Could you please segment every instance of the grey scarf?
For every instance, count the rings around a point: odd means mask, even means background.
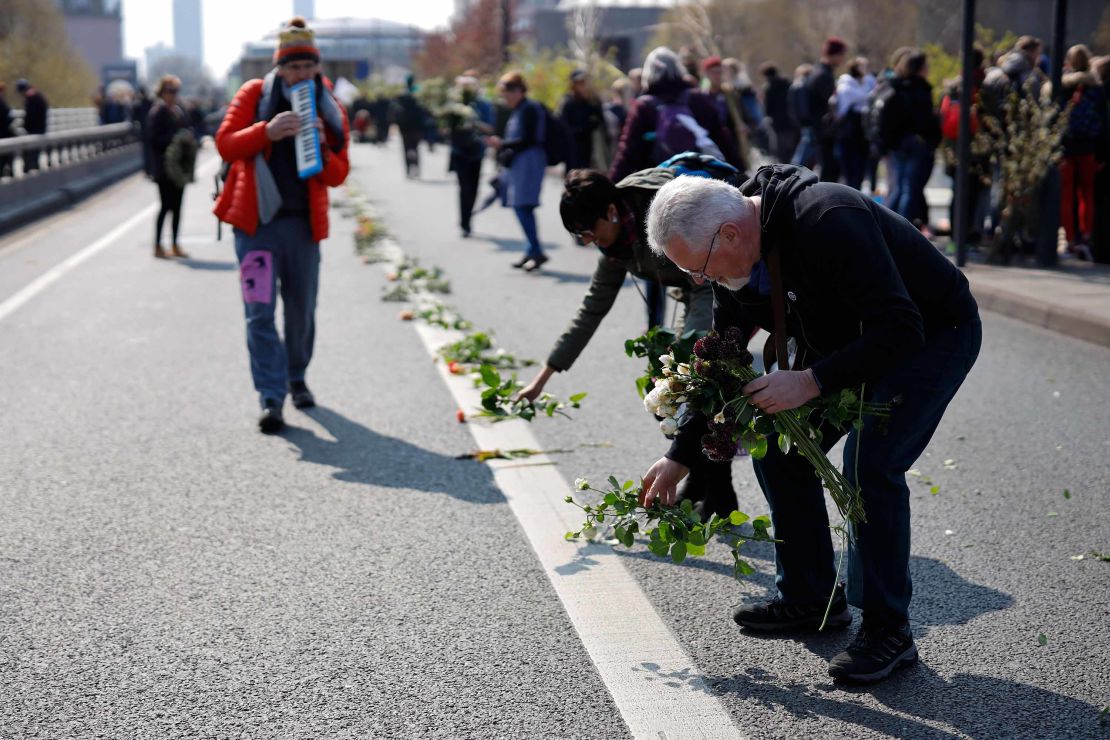
[[[269,223],[280,210],[282,203],[279,190],[264,156],[261,152],[255,158],[255,176],[259,218],[261,224]],[[316,81],[317,89],[316,101],[318,114],[324,122],[326,128],[337,142],[332,148],[337,154],[345,144],[342,113],[335,98],[318,77]],[[275,115],[275,82],[280,82],[281,93],[289,100],[289,86],[284,79],[279,77],[275,68],[263,79],[263,88],[256,112],[256,121],[269,120]]]

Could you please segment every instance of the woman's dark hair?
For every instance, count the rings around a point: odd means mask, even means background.
[[[927,55],[919,49],[915,48],[904,56],[900,61],[899,65],[895,69],[896,76],[903,78],[910,78],[918,76],[927,65]]]
[[[576,233],[593,229],[597,220],[606,217],[608,207],[617,201],[617,190],[613,183],[603,174],[595,170],[585,169],[576,169],[567,173],[564,183],[564,190],[560,202],[560,213],[564,226],[569,232]]]

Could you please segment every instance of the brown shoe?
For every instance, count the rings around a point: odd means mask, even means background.
[[[166,259],[169,257],[161,245],[155,245],[154,250],[154,257],[158,259]]]
[[[176,244],[173,244],[171,252],[172,256],[178,258],[187,258],[190,256],[185,252]]]

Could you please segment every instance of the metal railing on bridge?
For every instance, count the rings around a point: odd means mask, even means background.
[[[57,108],[50,107],[47,114],[47,132],[54,133],[98,126],[100,121],[97,109],[93,107]],[[24,111],[20,109],[11,109],[10,114],[11,126],[16,133],[26,133],[22,130]]]
[[[131,123],[121,123],[38,135],[29,135],[0,139],[0,175],[18,178],[32,174],[31,170],[44,170],[55,169],[94,158],[125,146],[135,145],[139,140],[138,129]]]
[[[129,122],[36,135],[29,135],[0,139],[0,232],[29,221],[52,211],[64,208],[110,183],[141,170],[143,161],[142,148],[138,127]]]
[[[0,139],[0,177],[6,176],[18,178],[30,175],[35,171],[55,169],[97,157],[122,147],[136,144],[139,140],[137,128],[128,122],[38,135],[29,135]]]

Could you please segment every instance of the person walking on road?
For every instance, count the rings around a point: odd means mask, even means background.
[[[804,118],[800,119],[802,126],[801,140],[793,158],[793,164],[809,167],[814,161],[818,164],[822,181],[836,182],[839,178],[839,169],[835,156],[831,129],[826,125],[830,110],[830,99],[834,94],[836,86],[835,72],[845,59],[847,47],[843,39],[833,36],[825,40],[820,59],[812,68],[805,80],[806,96]]]
[[[870,145],[866,135],[864,119],[870,94],[876,85],[875,77],[869,73],[869,61],[864,57],[857,57],[849,64],[848,71],[838,79],[836,90],[836,111],[834,127],[835,153],[845,185],[860,190],[866,174],[870,153]]]
[[[778,73],[777,65],[771,62],[765,62],[760,67],[760,71],[766,80],[763,89],[765,112],[771,123],[771,128],[774,133],[773,155],[777,162],[789,162],[798,143],[799,131],[796,119],[791,113],[788,98],[791,85],[789,80]]]
[[[11,109],[5,99],[6,84],[0,79],[0,140],[14,136],[14,134],[11,129]],[[13,176],[12,160],[13,161],[12,155],[0,155],[0,177]]]
[[[715,179],[677,178],[660,189],[648,212],[647,232],[651,247],[702,281],[715,282],[715,330],[773,328],[780,341],[792,336],[798,347],[793,368],[782,367],[749,383],[742,391],[754,406],[772,414],[798,407],[822,395],[862,387],[867,401],[898,402],[885,424],[871,416],[848,432],[842,473],[861,490],[867,521],[851,527],[848,542],[848,595],[839,586],[822,486],[811,464],[799,454],[784,454],[774,443],[754,469],[769,506],[774,527],[778,597],[767,604],[737,607],[732,618],[747,630],[769,632],[817,628],[828,615],[828,625],[844,628],[852,622],[849,603],[863,610],[863,623],[853,642],[829,662],[829,675],[842,681],[878,681],[918,656],[909,624],[910,492],[904,476],[924,450],[979,353],[983,328],[966,277],[910,223],[852,188],[820,181],[810,170],[788,165],[765,166],[738,189]],[[684,419],[669,451],[643,476],[643,504],[675,505],[677,485],[699,458],[705,415],[695,413]],[[821,443],[827,452],[843,434],[825,424]]]
[[[1090,50],[1081,44],[1070,47],[1066,56],[1061,99],[1069,101],[1072,106],[1063,140],[1063,156],[1059,165],[1061,180],[1061,221],[1066,235],[1068,252],[1084,260],[1090,260],[1095,216],[1095,177],[1100,158],[1105,157],[1110,139],[1107,104],[1101,80],[1090,70]]]
[[[39,135],[47,133],[49,104],[45,96],[26,79],[19,79],[16,84],[17,90],[24,98],[24,113],[23,128],[27,135]],[[39,169],[40,149],[29,149],[24,152],[24,174],[28,173]]]
[[[460,110],[449,109],[446,118],[449,135],[450,150],[449,169],[456,174],[459,186],[460,229],[463,237],[468,238],[471,233],[471,221],[480,183],[482,165],[486,150],[484,137],[493,132],[494,114],[492,105],[478,96],[479,81],[476,77],[464,75],[455,80]]]
[[[160,207],[155,226],[154,257],[161,259],[169,257],[161,244],[164,221],[167,214],[171,216],[171,256],[181,258],[189,256],[179,247],[178,241],[184,186],[171,176],[170,169],[167,165],[167,155],[174,140],[184,132],[188,132],[188,122],[184,112],[177,102],[181,84],[180,79],[172,75],[165,75],[160,79],[155,92],[157,101],[149,111],[145,127],[150,150],[149,158],[152,178],[159,187]]]
[[[230,165],[226,185],[214,209],[217,217],[233,226],[246,318],[251,374],[263,408],[258,427],[265,433],[276,433],[284,427],[282,409],[286,393],[291,393],[295,408],[315,406],[315,399],[304,380],[314,347],[316,300],[319,280],[320,242],[328,236],[328,188],[340,186],[347,178],[349,131],[344,107],[332,96],[329,81],[321,75],[319,51],[312,31],[301,17],[295,17],[282,29],[274,55],[275,69],[264,78],[247,81],[238,91],[216,135],[217,151]],[[299,116],[291,110],[290,87],[314,79],[323,170],[304,180],[298,174],[294,138],[300,129]],[[285,317],[284,345],[278,334],[274,318],[279,288]]]
[[[406,177],[415,178],[420,177],[420,164],[419,145],[425,134],[429,116],[428,112],[415,97],[415,83],[412,75],[408,75],[406,82],[406,90],[393,102],[392,115],[401,133]]]
[[[541,105],[527,98],[527,86],[522,74],[514,70],[502,76],[498,84],[498,89],[505,104],[511,111],[503,139],[494,135],[489,138],[490,145],[498,149],[498,162],[503,168],[501,186],[503,206],[513,208],[527,240],[525,255],[511,266],[531,272],[538,269],[550,259],[543,251],[539,240],[534,212],[540,203],[540,194],[547,161],[544,145],[548,115]]]
[[[576,69],[571,73],[569,82],[570,88],[560,103],[558,114],[570,134],[570,144],[566,171],[591,167],[593,159],[593,144],[594,134],[602,125],[604,119],[601,101],[595,92],[591,89],[589,75],[584,69]]]
[[[733,137],[718,113],[714,100],[704,93],[689,88],[681,58],[669,47],[656,47],[645,59],[642,76],[645,92],[634,101],[624,126],[614,160],[607,175],[612,182],[618,182],[634,172],[658,166],[672,156],[687,151],[696,151],[717,157],[740,170],[744,169]],[[644,287],[647,298],[647,321],[649,327],[662,325],[666,298],[656,283],[646,282]]]
[[[933,170],[936,149],[942,138],[939,118],[934,109],[932,86],[927,80],[928,68],[926,53],[916,49],[902,57],[892,82],[894,94],[890,102],[889,123],[884,124],[894,145],[892,152],[898,180],[896,189],[897,199],[891,203],[892,210],[922,228],[928,228],[928,209],[924,191]]]

